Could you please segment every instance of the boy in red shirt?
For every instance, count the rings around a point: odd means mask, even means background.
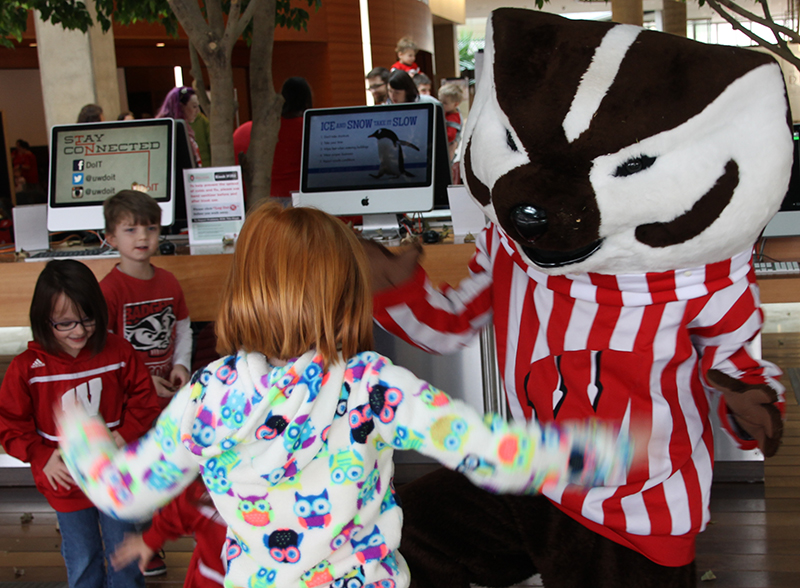
[[[147,193],[123,189],[104,203],[106,241],[120,252],[120,262],[100,283],[109,311],[109,330],[122,336],[131,343],[150,372],[162,409],[167,406],[174,393],[189,380],[192,340],[189,314],[180,285],[174,275],[167,271],[151,265],[150,260],[159,246],[161,208]]]
[[[438,97],[443,106],[445,117],[445,121],[448,143],[449,160],[452,162],[461,137],[462,119],[458,107],[463,99],[463,92],[457,84],[449,83],[442,86],[439,90]]]

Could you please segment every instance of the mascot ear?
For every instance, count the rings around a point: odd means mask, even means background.
[[[782,435],[783,426],[780,412],[776,406],[778,399],[777,393],[765,384],[751,387],[717,370],[711,369],[707,374],[707,380],[714,388],[722,393],[726,405],[738,426],[748,435],[757,442],[759,447],[766,457],[771,457],[777,452]]]

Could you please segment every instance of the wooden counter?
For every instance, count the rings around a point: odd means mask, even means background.
[[[227,276],[232,258],[230,254],[190,255],[158,256],[153,258],[153,264],[172,272],[182,285],[192,321],[213,321],[216,316],[220,290]],[[0,263],[0,274],[3,286],[0,292],[0,327],[15,326],[27,326],[30,302],[37,277],[44,266],[44,262],[20,262],[16,263]],[[455,286],[468,274],[467,265],[474,252],[474,244],[425,245],[422,264],[435,284],[448,283]],[[761,299],[763,303],[786,302],[800,302],[800,276],[760,278]],[[800,239],[770,239],[764,253],[775,259],[785,261],[800,259]],[[100,280],[114,267],[118,259],[93,259],[84,261]]]
[[[157,256],[152,259],[153,264],[174,274],[182,286],[192,321],[214,321],[217,312],[220,290],[227,277],[232,259],[232,254],[214,254],[210,255],[189,255]],[[0,327],[27,326],[30,303],[37,278],[46,262],[0,263],[0,278],[2,282],[0,293]],[[455,285],[468,274],[467,265],[474,252],[474,244],[424,246],[425,254],[422,264],[436,283],[446,282]],[[118,263],[118,258],[82,260],[92,269],[99,281]]]

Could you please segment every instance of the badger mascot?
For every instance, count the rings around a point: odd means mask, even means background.
[[[547,588],[695,587],[694,540],[707,523],[714,454],[709,400],[718,395],[722,424],[743,449],[759,447],[768,457],[776,452],[782,433],[782,392],[778,368],[753,356],[748,347],[763,323],[751,260],[751,247],[787,192],[793,153],[790,118],[782,73],[774,58],[751,50],[708,45],[628,25],[575,21],[533,11],[503,8],[492,13],[487,31],[485,65],[464,135],[462,163],[467,188],[491,222],[479,238],[468,278],[456,289],[436,290],[411,254],[381,259],[373,252],[376,320],[385,328],[429,351],[447,353],[489,324],[494,326],[499,367],[513,418],[547,422],[594,417],[645,432],[645,454],[621,486],[549,492],[535,497],[492,496],[472,487],[456,473],[440,470],[400,489],[406,516],[402,548],[417,587],[511,586],[538,572]]]

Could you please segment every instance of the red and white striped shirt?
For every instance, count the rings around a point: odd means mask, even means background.
[[[435,289],[421,269],[408,284],[375,297],[375,320],[385,329],[426,350],[440,354],[455,351],[485,325],[494,323],[498,364],[514,418],[564,421],[592,416],[618,423],[625,429],[648,430],[647,458],[630,472],[627,485],[546,495],[564,512],[595,532],[636,550],[659,564],[678,567],[694,560],[694,537],[706,526],[713,464],[713,438],[705,376],[709,369],[717,369],[748,384],[769,384],[783,400],[779,368],[751,356],[747,344],[759,332],[763,319],[749,251],[728,260],[693,269],[633,275],[580,274],[551,277],[526,264],[507,235],[492,224],[478,239],[476,253],[470,263],[470,276],[456,288]],[[756,448],[755,442],[739,439],[722,419],[741,448]]]

